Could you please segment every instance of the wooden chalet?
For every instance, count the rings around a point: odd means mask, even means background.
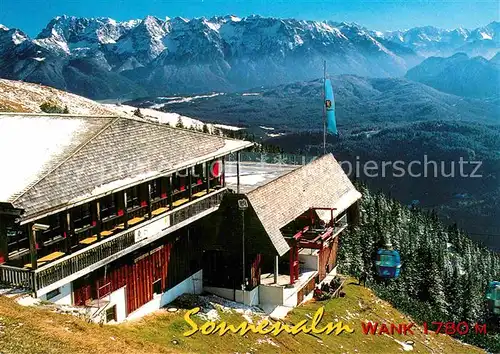
[[[250,304],[295,306],[303,301],[313,291],[316,284],[335,272],[339,239],[348,225],[357,222],[357,202],[361,195],[355,188],[333,156],[329,154],[282,176],[245,194],[231,194],[226,196],[222,202],[218,212],[211,217],[217,218],[218,228],[210,245],[206,248],[204,258],[204,286],[206,290],[230,299]]]
[[[30,289],[36,297],[61,304],[88,306],[95,318],[105,317],[106,321],[121,321],[128,317],[139,316],[165,304],[184,292],[202,292],[202,242],[204,218],[215,211],[228,191],[224,176],[225,159],[227,155],[249,147],[252,143],[170,127],[136,119],[116,117],[93,117],[32,114],[1,114],[0,119],[0,152],[2,156],[2,170],[0,174],[0,282]]]

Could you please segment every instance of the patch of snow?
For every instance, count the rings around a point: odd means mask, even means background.
[[[214,94],[206,95],[202,95],[186,97],[183,97],[177,100],[173,100],[168,102],[166,102],[166,104],[183,103],[192,101],[197,99],[206,98],[211,98],[216,97],[222,95],[224,95],[224,93],[212,93]]]
[[[221,24],[209,22],[210,21],[205,20],[204,23],[206,25],[211,29],[216,32],[218,32],[221,26]]]
[[[269,317],[274,320],[280,320],[285,319],[289,312],[293,310],[293,308],[292,307],[282,306],[277,306],[272,310],[270,312]]]
[[[269,344],[276,347],[279,347],[279,345],[274,342],[271,338],[268,338],[264,339],[257,339],[256,343],[259,344]]]
[[[25,41],[27,39],[26,36],[22,35],[19,31],[15,31],[12,36],[12,41],[13,39],[14,44],[18,45]]]
[[[200,312],[196,315],[200,318],[206,321],[210,321],[214,322],[220,320],[220,317],[216,309],[212,309],[205,313]]]
[[[0,173],[0,201],[6,201],[35,181],[42,171],[44,167],[50,160],[64,151],[72,142],[73,136],[84,129],[85,125],[82,119],[60,119],[41,117],[35,120],[21,116],[12,115],[0,118],[0,131],[2,135],[0,142],[0,151],[8,151],[15,147],[16,154],[5,154],[1,164],[9,173]],[[31,144],[20,144],[21,141],[29,141]]]
[[[180,118],[185,128],[195,127],[194,128],[202,129],[204,123],[201,121],[175,113],[171,112],[164,112],[149,108],[141,108],[140,111],[145,118],[149,118],[159,123],[168,124],[172,126],[176,125]],[[113,110],[122,115],[125,114],[132,117],[137,108],[132,106],[127,105],[105,104],[105,106]]]
[[[27,296],[23,296],[16,299],[17,303],[21,305],[22,306],[36,306],[40,304],[41,302],[41,300],[28,295]]]
[[[13,81],[4,79],[0,79],[0,99],[8,104],[10,101],[16,106],[22,107],[29,112],[41,112],[40,105],[45,102],[49,101],[53,101],[62,107],[67,106],[71,114],[92,115],[110,115],[114,114],[111,110],[107,110],[104,106],[96,102],[77,95],[58,90],[47,86],[19,81]]]
[[[484,32],[480,32],[481,37],[483,37],[480,39],[485,40],[491,40],[493,39],[492,36],[491,36],[488,34]]]
[[[218,124],[214,124],[214,127],[221,129],[236,131],[246,129],[242,127],[228,126],[230,125]]]
[[[262,129],[267,130],[275,130],[275,128],[271,127],[262,126],[258,126]]]
[[[242,96],[259,96],[262,94],[260,93],[243,93]]]
[[[240,184],[247,185],[255,185],[262,182],[266,180],[266,179],[263,175],[259,174],[256,174],[252,175],[240,176]],[[236,184],[237,182],[237,177],[227,177],[226,175],[226,179],[227,183],[232,184]]]
[[[300,36],[298,35],[294,35],[294,39],[295,45],[299,46],[303,44],[304,44],[304,42]]]
[[[43,57],[34,57],[36,58],[32,58],[35,60],[41,62],[45,60],[47,58]]]
[[[269,137],[277,137],[287,135],[284,133],[267,133],[265,134]]]
[[[175,96],[169,97],[159,96],[161,97],[156,97],[156,99],[162,100],[166,100],[179,99],[183,97],[179,96]]]

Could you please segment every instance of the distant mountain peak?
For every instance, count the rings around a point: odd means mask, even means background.
[[[487,59],[493,57],[498,33],[496,22],[471,31],[465,29],[443,30],[430,26],[425,26],[403,31],[386,32],[374,31],[354,22],[316,21],[267,17],[256,15],[241,18],[235,15],[229,15],[188,19],[180,17],[164,18],[148,15],[141,19],[122,22],[106,17],[89,18],[63,15],[53,18],[34,40],[19,31],[0,29],[0,76],[35,81],[65,89],[69,87],[82,95],[81,89],[89,90],[94,98],[106,86],[105,93],[114,92],[115,82],[125,85],[125,90],[135,90],[136,85],[154,92],[172,91],[197,92],[220,90],[231,90],[310,79],[321,76],[324,60],[328,61],[330,74],[353,74],[378,77],[401,76],[428,56],[449,56],[461,51],[470,56],[484,55]],[[81,80],[66,80],[65,75],[77,77]]]

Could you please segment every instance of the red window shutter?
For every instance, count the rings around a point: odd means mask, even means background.
[[[117,215],[119,216],[123,216],[124,215],[124,211],[120,209],[119,211],[118,209]]]
[[[147,206],[147,201],[141,201],[141,207],[143,207]]]
[[[161,196],[162,199],[167,197],[167,193],[162,193]]]

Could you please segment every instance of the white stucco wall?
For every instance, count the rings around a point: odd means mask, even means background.
[[[153,299],[130,314],[127,318],[127,320],[138,319],[157,310],[171,302],[184,293],[197,294],[202,293],[203,289],[202,281],[203,277],[203,273],[201,269],[199,271],[171,289],[162,294],[154,295]]]
[[[259,300],[260,304],[271,305],[282,305],[284,300],[284,292],[283,294],[284,287],[276,286],[259,285]]]
[[[289,288],[291,289],[284,288],[283,291],[283,296],[284,300],[283,301],[283,305],[289,307],[295,307],[298,305],[297,302],[297,295],[299,290],[296,288]]]
[[[116,306],[116,317],[118,323],[123,322],[126,318],[126,286],[125,286],[115,291],[108,296],[102,299],[110,301],[110,303],[106,308],[111,308],[112,306]]]
[[[241,290],[235,290],[227,288],[215,287],[204,287],[204,291],[221,297],[229,300],[236,301],[238,300],[236,299],[241,299],[241,296],[236,294],[238,291],[241,292]]]
[[[71,305],[73,304],[72,293],[72,283],[70,282],[58,288],[60,292],[60,294],[50,299],[47,299],[47,294],[41,296],[40,299],[44,301],[48,301],[60,305]]]
[[[250,306],[259,305],[259,287],[255,287],[253,290],[249,291],[236,290],[227,288],[215,287],[204,287],[204,291],[221,297],[226,299],[245,304]]]
[[[252,306],[260,304],[259,303],[259,285],[252,290],[250,291],[244,291],[244,299],[243,303],[246,305]]]

